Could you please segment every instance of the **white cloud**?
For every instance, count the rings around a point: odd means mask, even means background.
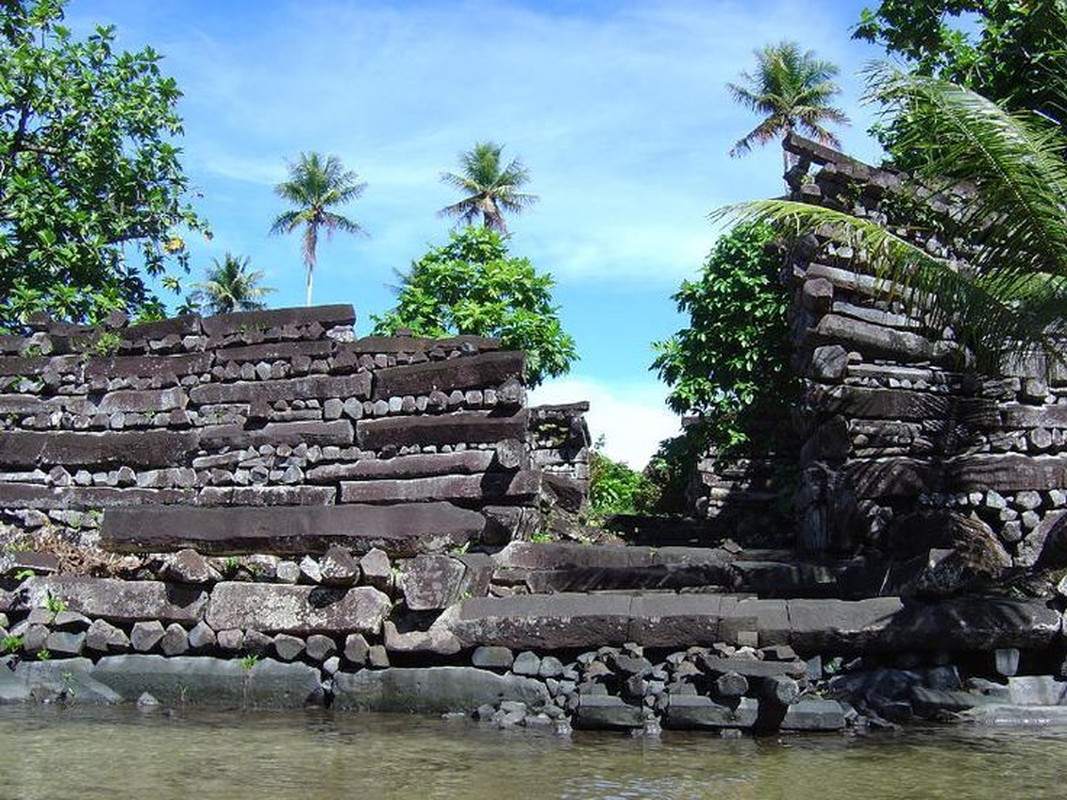
[[[626,383],[601,381],[585,376],[574,376],[548,381],[530,393],[530,405],[568,403],[586,400],[591,404],[586,417],[594,442],[602,435],[605,441],[604,450],[610,458],[627,463],[631,468],[642,469],[657,449],[661,441],[680,432],[679,418],[668,410],[664,403],[666,387],[651,381]]]

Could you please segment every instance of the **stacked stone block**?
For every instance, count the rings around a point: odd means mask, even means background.
[[[0,338],[0,512],[9,538],[47,528],[84,544],[95,542],[102,510],[115,508],[250,509],[313,509],[325,520],[324,507],[366,508],[436,502],[476,511],[489,507],[536,509],[541,493],[541,464],[533,458],[543,418],[526,409],[522,353],[501,351],[497,341],[472,336],[441,340],[352,336],[353,310],[346,305],[200,317],[193,315],[131,327],[119,316],[100,328],[38,321],[31,336]],[[554,471],[584,470],[585,444],[558,451]],[[510,511],[492,514],[496,530],[517,516]],[[574,424],[581,429],[580,411],[574,410]]]
[[[907,288],[887,284],[860,258],[852,243],[828,228],[802,243],[790,264],[795,292],[792,322],[799,366],[805,385],[801,414],[804,442],[801,454],[802,488],[799,497],[799,544],[813,550],[897,552],[907,540],[929,535],[924,550],[958,548],[963,538],[982,539],[983,559],[1000,567],[1052,566],[1059,562],[1059,528],[1067,506],[1067,457],[1063,452],[1067,426],[1067,371],[1038,355],[1020,352],[1010,355],[995,375],[975,370],[972,357],[954,339],[952,329],[934,327],[926,315],[915,316],[900,300]],[[792,136],[785,145],[798,161],[788,176],[794,199],[852,213],[882,225],[964,270],[964,259],[917,220],[920,208],[939,215],[966,201],[966,189],[946,195],[918,194],[906,189],[899,174],[865,165],[818,144]]]

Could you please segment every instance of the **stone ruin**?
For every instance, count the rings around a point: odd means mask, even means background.
[[[1065,701],[1064,580],[1053,594],[1028,581],[1049,557],[1065,500],[1059,375],[1044,381],[1028,358],[1015,361],[1004,378],[974,380],[953,369],[950,341],[937,339],[882,297],[842,245],[828,240],[790,268],[797,296],[794,328],[805,385],[798,547],[752,546],[734,524],[766,506],[773,485],[762,472],[713,464],[704,514],[735,516],[719,528],[665,521],[654,546],[546,542],[546,531],[580,528],[587,493],[589,440],[580,405],[527,409],[521,357],[486,339],[352,338],[350,306],[282,310],[94,329],[41,323],[31,336],[0,338],[0,510],[4,524],[0,585],[0,701],[131,702],[471,714],[498,727],[606,728],[656,733],[662,727],[736,733],[880,726],[911,719],[1061,719]],[[793,191],[812,202],[851,203],[874,215],[897,178],[794,137]]]
[[[245,550],[258,539],[277,549],[305,546],[300,537],[348,534],[351,544],[407,539],[400,551],[438,551],[482,540],[506,542],[541,528],[541,501],[580,512],[586,495],[588,439],[580,405],[527,409],[522,353],[502,351],[495,340],[464,336],[435,342],[413,337],[352,339],[353,308],[349,305],[222,315],[205,319],[192,315],[135,327],[95,328],[43,323],[33,336],[0,338],[0,514],[9,538],[47,528],[66,540],[127,550],[154,551],[180,544],[188,533],[212,531],[213,540],[197,542],[209,554]],[[106,527],[100,532],[101,511],[109,511]]]

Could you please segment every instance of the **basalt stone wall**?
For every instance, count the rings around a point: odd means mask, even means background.
[[[443,546],[458,535],[507,539],[517,531],[535,529],[548,448],[553,447],[552,471],[572,480],[575,492],[584,493],[585,440],[553,436],[553,420],[564,419],[567,429],[584,430],[580,408],[540,412],[526,409],[522,353],[501,351],[496,340],[474,337],[446,339],[352,337],[353,308],[345,305],[201,317],[190,315],[145,325],[85,327],[40,322],[30,337],[0,336],[0,516],[7,539],[46,529],[70,541],[96,542],[103,510],[115,510],[115,535],[132,547],[140,535],[146,549],[202,525],[220,532],[216,552],[227,551],[223,531],[250,531],[234,514],[250,514],[265,536],[345,529],[387,537],[391,530],[414,530],[425,546]],[[444,539],[433,540],[435,519]]]
[[[800,544],[815,550],[864,550],[929,557],[932,563],[948,551],[965,551],[985,571],[1062,562],[1058,530],[1067,506],[1067,370],[1024,352],[1011,356],[996,376],[977,373],[948,330],[932,330],[925,320],[909,315],[899,300],[904,289],[886,286],[857,256],[851,245],[826,229],[810,239],[791,265],[795,292],[793,327],[799,367],[805,386],[801,412],[804,440],[801,456]],[[796,136],[785,144],[798,160],[788,176],[794,199],[843,210],[882,224],[951,262],[955,253],[926,227],[915,224],[917,206],[939,215],[966,201],[965,193],[943,196],[909,194],[897,173],[871,167]]]

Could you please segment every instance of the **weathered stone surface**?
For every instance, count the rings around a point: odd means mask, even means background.
[[[747,678],[757,679],[779,677],[790,677],[799,678],[805,675],[805,663],[799,660],[791,661],[763,661],[750,658],[732,657],[718,657],[709,655],[701,658],[700,662],[705,671],[714,674],[738,674]]]
[[[336,420],[328,421],[308,420],[288,422],[270,422],[262,428],[250,429],[234,424],[226,424],[202,429],[200,435],[201,441],[205,447],[257,447],[263,445],[280,445],[297,446],[301,444],[324,446],[346,446],[352,443],[354,434],[351,422],[347,420]]]
[[[178,623],[169,624],[160,642],[160,646],[164,655],[171,657],[184,654],[189,648],[188,635],[185,629]]]
[[[139,620],[158,620],[168,623],[174,622],[194,624],[202,617],[207,600],[206,593],[200,588],[150,581],[132,581],[71,576],[32,577],[21,585],[28,607],[44,607],[49,596],[63,600],[70,610],[79,612],[91,618],[100,618],[110,622],[135,622]]]
[[[645,719],[644,710],[641,706],[627,704],[621,697],[609,695],[597,695],[581,694],[574,720],[577,727],[591,729],[630,729],[643,727]]]
[[[541,485],[541,473],[532,471],[523,471],[514,473],[488,473],[480,475],[455,475],[419,478],[404,480],[368,480],[341,483],[341,501],[347,503],[389,503],[464,500],[485,500],[499,502],[503,499],[519,499],[536,497]]]
[[[470,712],[484,704],[496,705],[502,701],[519,701],[532,708],[539,708],[549,701],[547,689],[540,681],[514,676],[505,676],[471,667],[390,668],[381,670],[363,670],[354,674],[340,672],[334,676],[334,709],[362,711],[411,713],[431,713]]]
[[[206,557],[190,549],[182,549],[167,560],[163,569],[163,576],[168,580],[180,583],[197,584],[208,584],[217,582],[221,580],[221,575],[209,562]]]
[[[269,659],[262,660],[249,667],[240,660],[225,660],[199,656],[182,656],[170,658],[152,655],[123,655],[102,658],[90,672],[93,679],[110,687],[126,701],[134,701],[146,691],[166,705],[197,704],[244,708],[298,708],[323,702],[319,671],[305,664],[285,664]]]
[[[1029,490],[1043,491],[1067,488],[1067,456],[1025,456],[1017,454],[994,455],[990,454],[978,454],[954,459],[948,466],[947,473],[953,487],[957,492],[982,491],[994,486],[998,492]]]
[[[806,697],[788,706],[785,715],[780,723],[782,730],[825,731],[842,730],[845,726],[844,709],[836,700],[812,697]]]
[[[831,313],[822,317],[813,332],[813,336],[819,341],[830,343],[845,341],[854,349],[864,352],[870,357],[885,357],[898,359],[905,362],[928,361],[939,363],[948,363],[955,353],[955,349],[947,343],[933,342],[918,334],[896,330],[880,325]]]
[[[434,391],[450,392],[454,390],[476,389],[498,386],[510,378],[522,378],[524,363],[523,353],[515,351],[500,351],[485,353],[447,361],[427,362],[378,370],[375,375],[373,399],[388,399],[395,396],[414,395],[428,395]]]
[[[0,507],[31,509],[100,509],[118,506],[161,505],[189,502],[195,497],[193,490],[173,489],[153,489],[82,486],[51,487],[37,484],[0,482]]]
[[[736,705],[723,705],[715,702],[710,698],[697,695],[671,694],[664,719],[664,724],[670,728],[683,729],[706,728],[751,728],[756,724],[758,713],[758,702],[751,698],[740,698]]]
[[[513,652],[509,648],[496,646],[480,646],[473,651],[471,659],[473,666],[480,668],[506,670],[511,668],[515,659]]]
[[[1009,696],[1013,704],[1030,706],[1045,705],[1043,706],[1067,705],[1067,681],[1058,680],[1051,676],[1016,676],[1008,679]]]
[[[162,390],[119,390],[108,393],[99,401],[99,411],[106,413],[123,412],[151,412],[155,413],[184,408],[188,400],[184,390],[178,387]]]
[[[277,380],[245,381],[234,383],[214,383],[197,386],[190,390],[189,397],[192,402],[198,405],[259,402],[268,403],[301,399],[354,398],[365,399],[369,396],[371,385],[371,373],[362,372],[340,376],[314,375]]]
[[[52,631],[45,640],[45,648],[50,654],[63,657],[80,655],[84,647],[86,637],[85,633],[75,633],[59,631]]]
[[[330,545],[346,546],[358,552],[377,547],[394,556],[407,556],[456,548],[479,536],[485,524],[483,515],[444,503],[422,503],[397,506],[348,505],[327,507],[217,508],[168,507],[109,510],[105,513],[101,533],[101,546],[115,552],[163,552],[189,547],[201,552],[219,555],[255,553],[324,553]]]
[[[580,595],[560,594],[552,595],[468,599],[444,612],[438,623],[452,632],[465,647],[496,645],[518,650],[549,650],[587,647],[591,644],[620,644],[633,639],[629,635],[631,597],[619,595]]]
[[[86,380],[135,377],[161,379],[169,377],[174,380],[185,376],[203,374],[210,370],[213,358],[210,352],[159,356],[116,356],[86,359],[83,375]]]
[[[278,658],[284,662],[291,662],[298,658],[304,651],[306,646],[304,640],[298,637],[283,633],[273,636],[273,649]]]
[[[416,611],[444,609],[459,599],[466,569],[462,562],[445,555],[424,555],[412,559],[404,564],[398,580],[398,586],[403,594],[406,606],[411,610]]]
[[[0,662],[0,704],[15,702],[72,702],[82,705],[109,705],[119,702],[123,699],[110,688],[92,677],[93,663],[84,657],[53,661],[42,661]]]
[[[212,592],[205,619],[216,630],[232,628],[254,629],[267,633],[281,632],[301,635],[342,632],[377,633],[391,608],[389,597],[370,587],[358,587],[345,590],[318,587],[222,582]]]
[[[332,546],[327,549],[325,554],[319,561],[319,566],[322,584],[332,586],[348,586],[357,582],[360,576],[360,567],[359,562],[347,548]]]
[[[205,506],[214,506],[218,505],[258,507],[289,506],[316,506],[333,505],[336,498],[336,491],[335,487],[296,485],[292,486],[248,486],[226,487],[203,487],[197,496],[198,504]]]
[[[166,630],[159,620],[137,621],[132,627],[130,637],[132,647],[139,652],[147,652],[153,649],[162,639]]]
[[[101,619],[93,621],[87,630],[85,646],[91,650],[102,653],[114,653],[123,652],[129,649],[131,643],[125,632]]]
[[[357,440],[360,448],[377,450],[390,445],[395,447],[473,443],[491,443],[504,439],[525,437],[528,413],[524,410],[507,416],[481,412],[462,412],[430,416],[408,417],[392,417],[380,419],[362,419],[357,424]]]
[[[366,663],[369,655],[369,646],[365,637],[361,634],[348,634],[345,639],[343,654],[346,660],[357,665],[362,665]]]
[[[450,632],[440,626],[431,625],[430,630],[413,630],[401,632],[392,621],[386,620],[383,625],[385,648],[390,652],[398,652],[411,653],[415,652],[430,653],[442,655],[453,655],[462,649],[461,644]]]
[[[31,466],[35,465],[100,466],[125,465],[133,467],[161,467],[183,462],[198,445],[196,433],[152,430],[134,432],[114,431],[106,433],[90,433],[67,431],[37,432],[17,431],[4,433],[4,445],[0,450],[0,466]]]
[[[215,647],[217,643],[217,637],[214,631],[205,622],[201,621],[196,624],[188,633],[188,644],[194,650],[201,651]]]
[[[273,328],[300,326],[309,326],[315,323],[325,329],[340,326],[347,327],[355,324],[356,316],[353,306],[349,304],[333,304],[274,309],[248,312],[235,312],[207,317],[199,320],[205,335],[214,338],[221,338],[228,335],[243,334],[253,331],[263,331]]]
[[[336,345],[335,341],[328,340],[294,341],[280,341],[240,347],[227,347],[215,351],[216,360],[221,363],[234,362],[271,362],[279,360],[289,360],[296,356],[306,356],[314,358],[327,357],[332,353]]]
[[[494,452],[489,450],[466,450],[459,452],[409,455],[392,458],[366,459],[350,463],[332,464],[310,469],[307,474],[309,481],[334,481],[340,479],[364,479],[387,478],[399,479],[429,477],[443,475],[470,475],[484,473],[493,464]]]

